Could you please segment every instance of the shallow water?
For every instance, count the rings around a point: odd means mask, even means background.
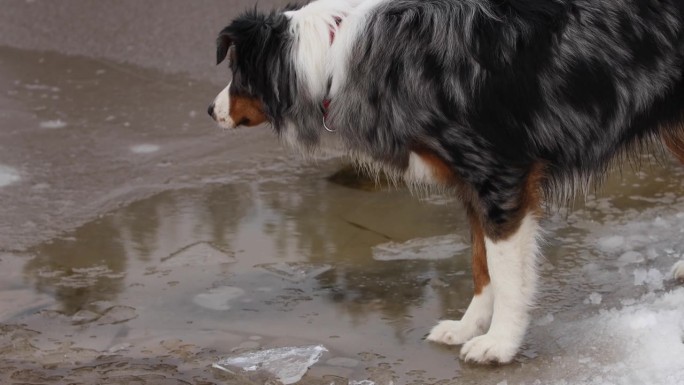
[[[639,383],[670,384],[684,378],[684,364],[657,354],[663,349],[676,357],[681,350],[683,290],[665,277],[670,266],[684,255],[684,171],[667,158],[638,157],[639,171],[614,172],[599,196],[592,194],[569,211],[550,210],[544,251],[542,292],[528,340],[515,364],[498,367],[464,365],[457,360],[459,347],[442,347],[422,340],[438,318],[460,318],[471,297],[467,222],[458,203],[446,195],[414,196],[401,188],[358,188],[359,184],[335,183],[328,178],[345,164],[332,158],[309,164],[283,151],[264,129],[225,134],[215,129],[201,108],[215,87],[186,78],[104,61],[0,48],[0,120],[2,140],[1,166],[3,210],[0,267],[0,383],[265,383],[265,373],[229,375],[211,368],[211,364],[228,355],[266,348],[322,344],[329,350],[301,381],[307,384],[347,384],[348,380],[371,380],[378,384],[466,384]]]

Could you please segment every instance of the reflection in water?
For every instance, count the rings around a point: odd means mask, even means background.
[[[123,275],[128,267],[124,248],[120,241],[120,229],[109,220],[104,219],[78,229],[68,238],[55,240],[39,246],[31,251],[36,256],[25,265],[25,273],[33,278],[37,292],[53,294],[62,305],[65,312],[72,314],[80,310],[87,304],[97,301],[105,300],[109,301],[114,300],[123,288]]]
[[[411,309],[421,306],[427,290],[434,290],[447,314],[465,305],[471,281],[466,276],[468,258],[463,257],[446,260],[424,260],[381,262],[372,259],[371,247],[389,240],[402,242],[412,238],[458,232],[465,233],[459,211],[444,210],[445,206],[423,203],[403,191],[362,191],[339,186],[316,176],[310,176],[299,184],[273,181],[213,186],[197,190],[168,191],[135,203],[80,228],[67,237],[37,246],[31,251],[37,256],[25,267],[40,292],[54,292],[66,313],[72,314],[97,301],[114,301],[119,293],[126,290],[126,274],[153,268],[170,255],[199,242],[206,242],[237,257],[238,261],[231,269],[236,273],[255,274],[260,264],[278,262],[305,262],[315,265],[331,264],[333,271],[320,275],[308,290],[318,293],[357,321],[376,311],[389,322],[410,317]],[[86,276],[80,281],[74,281],[79,274]]]

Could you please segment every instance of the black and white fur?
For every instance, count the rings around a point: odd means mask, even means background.
[[[348,155],[361,163],[402,178],[410,184],[436,184],[459,192],[471,217],[483,230],[490,284],[475,296],[461,321],[443,321],[434,328],[427,339],[452,344],[464,344],[461,357],[476,362],[510,362],[523,342],[536,289],[540,231],[538,207],[532,196],[537,188],[545,200],[565,199],[602,176],[612,158],[648,140],[663,138],[675,155],[684,154],[684,1],[676,0],[321,0],[302,6],[293,6],[266,14],[251,10],[233,21],[218,37],[218,62],[231,55],[232,83],[216,100],[210,113],[227,128],[237,126],[228,98],[241,96],[259,101],[265,117],[284,141],[310,155],[326,149]],[[674,270],[676,276],[684,279],[684,268],[681,263]],[[330,100],[329,108],[323,112],[322,101]]]

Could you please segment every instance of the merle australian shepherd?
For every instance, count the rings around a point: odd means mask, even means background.
[[[411,185],[435,185],[455,192],[462,198],[472,227],[474,296],[461,321],[440,321],[426,338],[446,344],[463,344],[461,355],[467,361],[507,363],[513,359],[524,338],[538,280],[539,224],[545,202],[570,196],[604,174],[611,160],[647,141],[662,143],[684,163],[684,0],[321,0],[268,13],[251,10],[237,18],[218,35],[217,62],[228,58],[233,80],[208,109],[211,116],[224,128],[270,123],[280,139],[308,154],[332,150],[406,181]],[[684,278],[684,262],[674,268],[675,276]]]

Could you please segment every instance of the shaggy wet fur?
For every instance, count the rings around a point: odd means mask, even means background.
[[[399,0],[382,3],[369,17],[363,38],[357,41],[349,58],[345,79],[330,79],[340,84],[331,96],[327,125],[334,127],[345,148],[399,172],[407,167],[410,151],[421,149],[436,154],[477,193],[483,214],[495,223],[506,223],[518,207],[517,200],[521,186],[533,164],[543,161],[548,172],[544,188],[556,194],[582,186],[592,175],[603,173],[611,157],[630,145],[665,129],[680,129],[684,91],[682,79],[684,2],[673,0],[572,1],[530,0],[488,1],[484,0]],[[219,62],[230,44],[235,44],[237,61],[233,62],[235,91],[260,97],[275,131],[296,130],[296,138],[304,147],[315,148],[326,133],[321,127],[321,100],[302,91],[292,61],[292,36],[288,33],[289,19],[281,12],[266,14],[251,11],[241,16],[221,33],[231,39],[219,41]]]
[[[662,140],[674,155],[684,162],[684,0],[339,0],[351,8],[319,13],[330,26],[318,34],[293,32],[293,13],[303,9],[296,5],[267,14],[251,10],[235,20],[219,34],[217,56],[219,64],[230,54],[233,79],[229,96],[256,99],[276,132],[287,142],[311,154],[327,146],[414,183],[434,183],[457,191],[465,202],[477,247],[473,259],[480,272],[474,276],[476,289],[471,315],[440,327],[436,342],[465,343],[462,355],[474,361],[510,361],[521,342],[528,322],[526,309],[533,300],[539,219],[543,200],[568,198],[603,176],[611,160],[650,140]],[[329,40],[330,46],[317,51],[300,50],[305,39]],[[325,64],[324,82],[301,68],[318,68]],[[472,334],[491,320],[492,324],[486,335]],[[354,7],[366,7],[368,12],[355,14]],[[511,322],[510,332],[501,326]]]

